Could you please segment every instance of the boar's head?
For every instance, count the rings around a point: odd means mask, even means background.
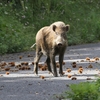
[[[66,42],[67,39],[67,35],[66,37],[67,34],[66,34],[69,30],[69,25],[65,25],[64,23],[59,23],[57,26],[57,24],[52,26],[52,28],[55,33],[54,38],[54,42],[56,46],[61,47],[65,45],[66,45],[67,40]]]

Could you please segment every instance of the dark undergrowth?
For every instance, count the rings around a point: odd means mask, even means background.
[[[19,52],[23,51],[30,50],[30,46],[35,42],[35,36],[38,30],[42,27],[50,24],[56,21],[63,21],[67,24],[70,24],[70,30],[68,34],[68,41],[69,45],[74,45],[88,43],[99,42],[100,40],[100,1],[98,0],[73,0],[1,0],[0,3],[0,54],[10,53]]]

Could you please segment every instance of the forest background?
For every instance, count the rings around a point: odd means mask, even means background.
[[[67,33],[68,40],[68,44],[71,45],[83,44],[88,43],[99,42],[100,40],[100,0],[0,0],[0,54],[11,53],[20,52],[30,50],[30,46],[35,43],[35,37],[38,30],[42,27],[49,25],[54,22],[57,21],[62,21],[70,25],[70,30],[68,34]]]

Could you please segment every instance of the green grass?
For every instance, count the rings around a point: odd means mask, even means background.
[[[70,90],[65,92],[60,96],[57,98],[60,98],[64,100],[68,100],[66,99],[71,100],[100,100],[100,79],[99,79],[95,82],[96,81],[90,82],[84,82],[77,84],[71,84],[70,86]]]
[[[11,0],[13,1],[8,3],[7,2],[2,0],[1,2],[0,0],[0,54],[8,53],[17,52],[28,50],[29,50],[30,46],[35,42],[35,36],[38,30],[42,27],[50,24],[56,21],[63,21],[67,24],[70,24],[70,30],[68,34],[68,41],[69,45],[73,45],[80,44],[88,43],[99,42],[100,40],[100,17],[100,7],[99,5],[100,1],[96,0],[85,0],[81,1],[77,0],[34,0],[18,0],[18,3],[15,2],[15,0]]]

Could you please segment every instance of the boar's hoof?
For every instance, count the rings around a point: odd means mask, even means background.
[[[49,71],[49,74],[53,76],[53,73]]]
[[[63,72],[59,72],[60,76],[60,77],[64,76],[64,73]]]
[[[65,75],[61,74],[60,73],[60,77],[63,77]]]
[[[38,73],[34,71],[35,76],[38,76]]]
[[[53,74],[54,77],[58,77],[58,75],[57,74]]]
[[[38,76],[38,74],[34,73],[35,76]]]

